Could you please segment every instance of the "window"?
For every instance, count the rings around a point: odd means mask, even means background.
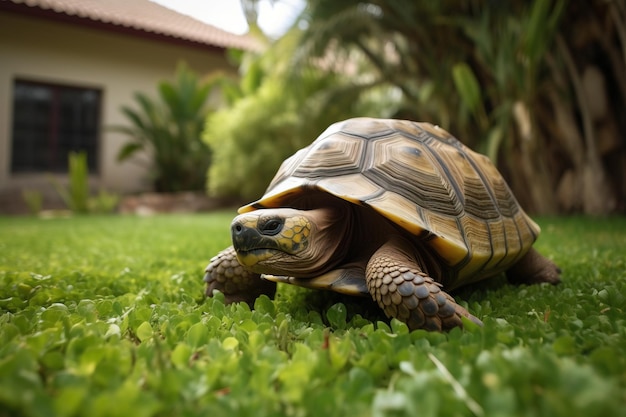
[[[12,173],[39,172],[68,172],[68,154],[72,151],[86,151],[88,164],[90,172],[96,172],[98,168],[98,144],[101,91],[97,89],[48,84],[19,80],[14,82],[13,103],[12,148],[11,167]]]

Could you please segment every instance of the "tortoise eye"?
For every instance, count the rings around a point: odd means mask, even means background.
[[[279,233],[282,229],[284,223],[283,219],[276,218],[272,218],[263,223],[259,225],[259,231],[264,235],[269,236],[273,236]]]

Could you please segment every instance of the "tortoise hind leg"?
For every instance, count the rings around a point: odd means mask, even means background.
[[[441,289],[441,285],[425,273],[423,267],[419,265],[411,245],[402,238],[397,237],[390,240],[374,253],[367,265],[366,272],[366,279],[369,290],[372,296],[388,317],[394,317],[406,323],[411,330],[420,328],[440,331],[462,326],[462,315],[478,324],[482,325],[479,319],[473,316],[464,308],[457,304],[453,298]]]
[[[550,283],[554,285],[560,283],[560,275],[561,271],[559,267],[550,260],[540,254],[532,247],[523,257],[506,272],[507,277],[509,281],[514,284],[527,284]]]
[[[267,295],[271,298],[275,295],[276,289],[276,283],[265,280],[258,274],[247,271],[237,260],[234,248],[232,246],[225,249],[212,258],[205,271],[204,281],[207,285],[206,291],[206,295],[210,297],[213,295],[213,291],[217,290],[223,293],[227,304],[244,301],[253,307],[255,299],[263,294]]]

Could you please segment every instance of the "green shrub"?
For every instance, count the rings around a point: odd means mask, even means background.
[[[89,175],[86,152],[71,152],[68,154],[69,178],[69,184],[67,188],[63,187],[57,180],[52,179],[53,183],[57,192],[63,201],[67,208],[76,213],[83,214],[89,212]]]
[[[87,156],[85,152],[70,152],[68,157],[69,167],[69,183],[68,187],[64,187],[57,179],[51,178],[52,184],[68,209],[77,214],[98,213],[110,213],[115,210],[119,201],[119,196],[101,189],[96,196],[91,196],[89,182],[89,174],[87,162]],[[42,201],[39,201],[39,208],[37,212],[41,211],[41,205]],[[28,196],[31,200],[38,196]],[[31,207],[31,211],[35,208],[36,207]],[[31,203],[37,203],[36,200]],[[25,194],[25,198],[29,195]]]
[[[154,99],[142,92],[135,93],[136,109],[124,105],[121,110],[128,120],[130,126],[117,126],[112,129],[131,137],[130,141],[118,152],[118,161],[126,160],[140,152],[146,152],[151,158],[152,179],[155,191],[172,192],[188,190],[203,190],[205,186],[206,173],[211,161],[211,150],[201,139],[205,118],[208,113],[207,102],[212,86],[201,81],[196,74],[182,63],[177,69],[174,82],[162,81],[158,86],[158,98]]]
[[[37,190],[30,190],[26,189],[22,191],[22,197],[28,207],[30,215],[37,215],[41,211],[43,204],[43,196],[41,192]]]

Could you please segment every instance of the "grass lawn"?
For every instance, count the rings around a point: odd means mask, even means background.
[[[512,287],[502,278],[455,294],[485,325],[445,333],[409,332],[403,323],[386,320],[359,300],[281,285],[275,301],[260,297],[252,311],[245,305],[224,305],[221,297],[204,300],[203,270],[211,256],[229,244],[228,224],[234,213],[145,217],[79,217],[68,219],[0,218],[0,416],[336,416],[626,416],[626,218],[594,219],[539,219],[544,233],[535,247],[556,261],[564,271],[561,286]]]

